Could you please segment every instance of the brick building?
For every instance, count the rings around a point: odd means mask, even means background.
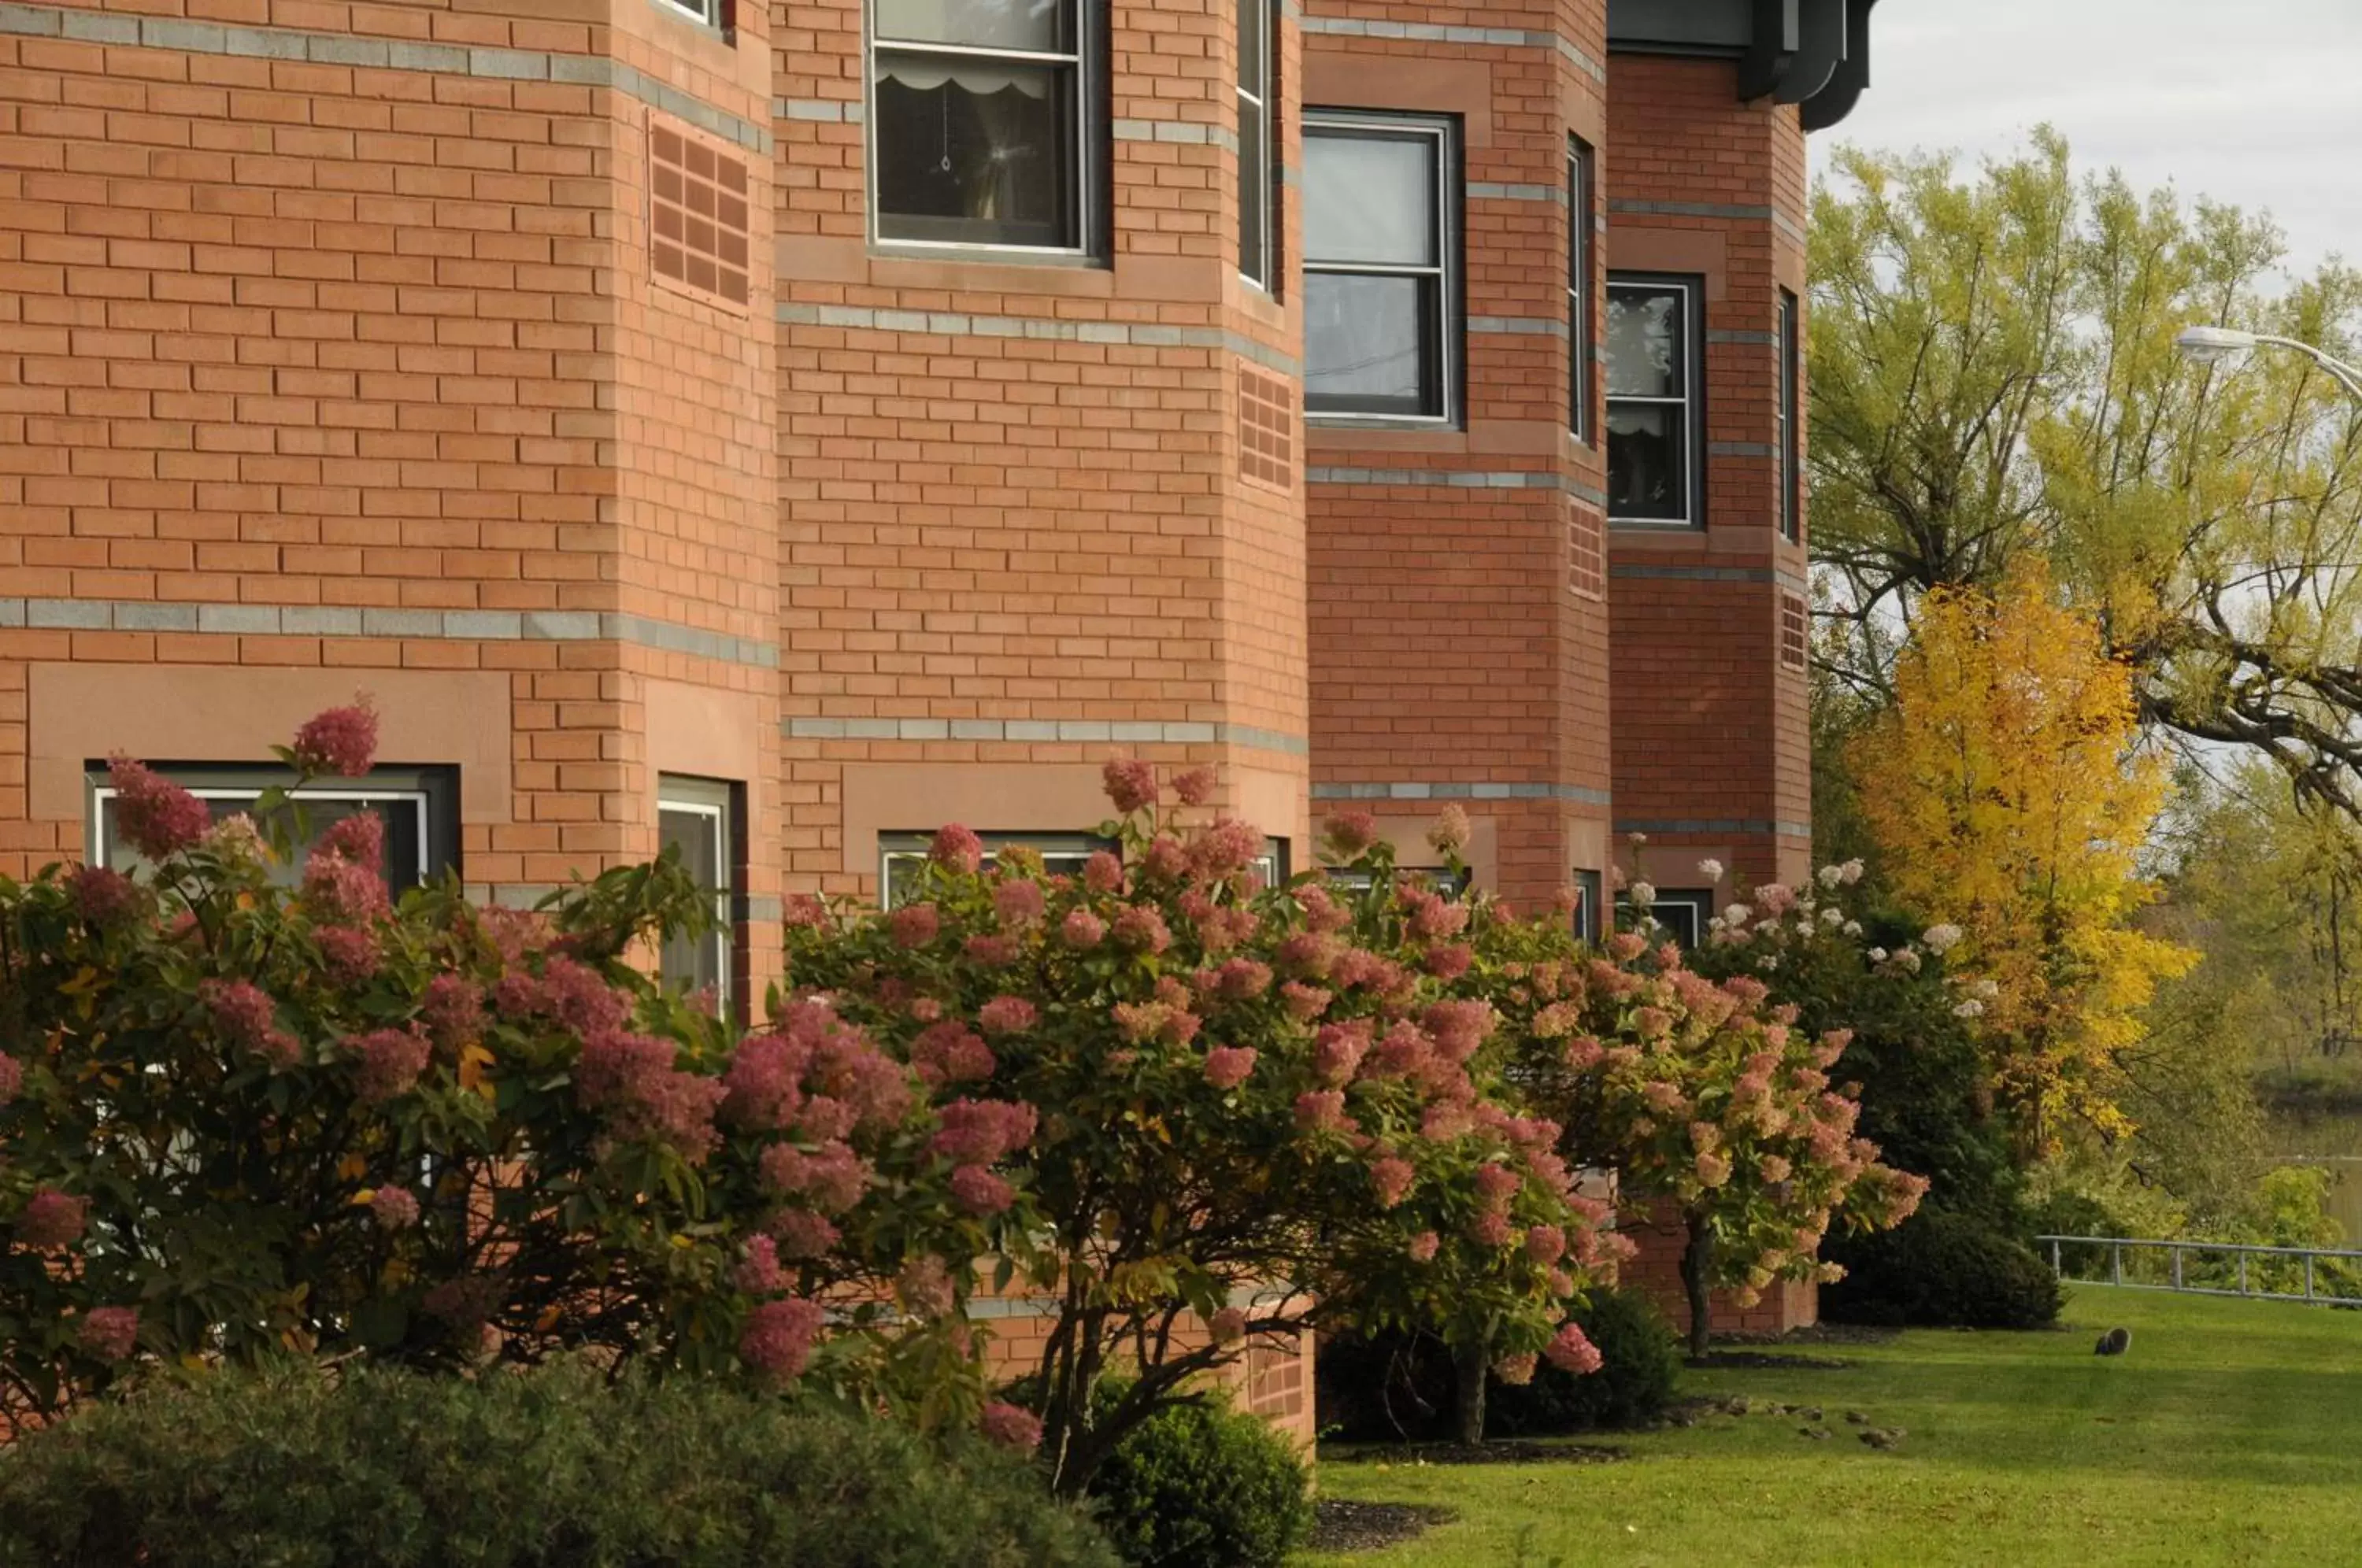
[[[1711,906],[1690,867],[1710,854],[1757,879],[1800,873],[1807,849],[1800,337],[1807,131],[1836,121],[1866,83],[1871,0],[6,0],[0,4],[0,873],[116,853],[101,760],[120,748],[164,762],[230,809],[270,781],[259,762],[303,715],[367,689],[385,712],[384,766],[349,802],[385,812],[406,875],[455,867],[483,898],[514,900],[675,841],[730,899],[735,933],[667,964],[747,997],[774,971],[783,889],[889,894],[896,856],[942,821],[1082,851],[1109,753],[1221,765],[1230,806],[1300,868],[1322,814],[1355,801],[1413,845],[1440,801],[1468,808],[1479,883],[1528,900],[1575,881],[1595,927],[1616,834],[1639,829],[1671,922]]]

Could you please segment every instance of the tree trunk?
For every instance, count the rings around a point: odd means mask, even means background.
[[[1702,1215],[1687,1218],[1687,1242],[1682,1258],[1681,1272],[1689,1310],[1689,1355],[1694,1361],[1703,1359],[1708,1353],[1710,1339],[1710,1287],[1713,1238]]]
[[[1487,1342],[1481,1340],[1454,1347],[1453,1353],[1455,1382],[1455,1436],[1460,1442],[1470,1445],[1481,1444],[1485,1437],[1487,1381],[1490,1363]]]

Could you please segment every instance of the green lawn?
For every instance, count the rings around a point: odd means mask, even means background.
[[[1386,1552],[1305,1558],[1306,1568],[1510,1568],[1529,1529],[1525,1564],[1840,1564],[2349,1563],[2362,1562],[2362,1312],[2076,1286],[2064,1314],[2069,1331],[2024,1334],[1912,1331],[1883,1346],[1809,1347],[1798,1353],[1852,1363],[1844,1369],[1790,1367],[1688,1373],[1683,1392],[1823,1406],[1834,1435],[1827,1442],[1801,1439],[1796,1418],[1714,1416],[1694,1429],[1602,1437],[1630,1451],[1620,1464],[1443,1466],[1324,1462],[1320,1485],[1335,1497],[1448,1506],[1458,1519]],[[1891,1452],[1866,1448],[1839,1416],[1851,1408],[1909,1435]],[[2130,1354],[2108,1360],[2092,1354],[2099,1331],[2118,1323],[2134,1331]]]

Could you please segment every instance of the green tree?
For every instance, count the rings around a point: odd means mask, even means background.
[[[2132,663],[2143,720],[2185,739],[2254,747],[2311,795],[2362,810],[2362,410],[2305,357],[2266,353],[2244,367],[2194,366],[2174,351],[2175,334],[2190,323],[2226,323],[2349,351],[2362,321],[2362,275],[2333,264],[2283,290],[2276,284],[2282,241],[2271,224],[2229,206],[2135,189],[2117,173],[2077,180],[2063,139],[2044,128],[2026,151],[1964,176],[1951,157],[1842,151],[1816,201],[1811,238],[1815,542],[1823,564],[1821,673],[1836,690],[1887,700],[1895,657],[1930,592],[1965,586],[1992,589],[2025,555],[2044,555],[2077,603],[2099,616],[2109,651]]]

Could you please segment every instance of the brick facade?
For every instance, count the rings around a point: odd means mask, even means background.
[[[1319,818],[1352,801],[1412,845],[1440,800],[1468,807],[1479,883],[1527,901],[1611,864],[1619,830],[1649,833],[1648,872],[1668,887],[1707,853],[1759,878],[1802,870],[1808,806],[1804,676],[1780,660],[1783,597],[1802,594],[1805,554],[1776,521],[1777,291],[1804,293],[1805,157],[1796,108],[1738,96],[1733,60],[1618,50],[1603,0],[1467,6],[1328,0],[1275,6],[1275,289],[1241,279],[1234,9],[1225,0],[1112,0],[1091,34],[1095,253],[1057,265],[880,242],[870,218],[864,0],[738,5],[716,30],[657,0],[11,0],[0,5],[0,874],[90,852],[91,765],[117,748],[186,765],[259,760],[301,716],[366,689],[385,711],[388,759],[456,769],[458,862],[480,897],[514,900],[655,850],[659,774],[727,781],[742,790],[740,978],[754,995],[777,971],[778,896],[789,889],[876,895],[885,839],[958,817],[982,831],[1075,833],[1102,816],[1097,769],[1112,752],[1222,766],[1227,804],[1308,863]],[[1304,106],[1447,116],[1456,137],[1451,415],[1420,429],[1303,419]],[[1609,269],[1690,274],[1705,284],[1704,525],[1677,531],[1609,525],[1596,364],[1581,366],[1595,423],[1572,433],[1566,397]],[[1579,227],[1595,234],[1591,322],[1569,321],[1566,257]],[[1594,210],[1569,204],[1569,137],[1595,151]],[[1306,1420],[1301,1372],[1273,1364],[1255,1385]]]

